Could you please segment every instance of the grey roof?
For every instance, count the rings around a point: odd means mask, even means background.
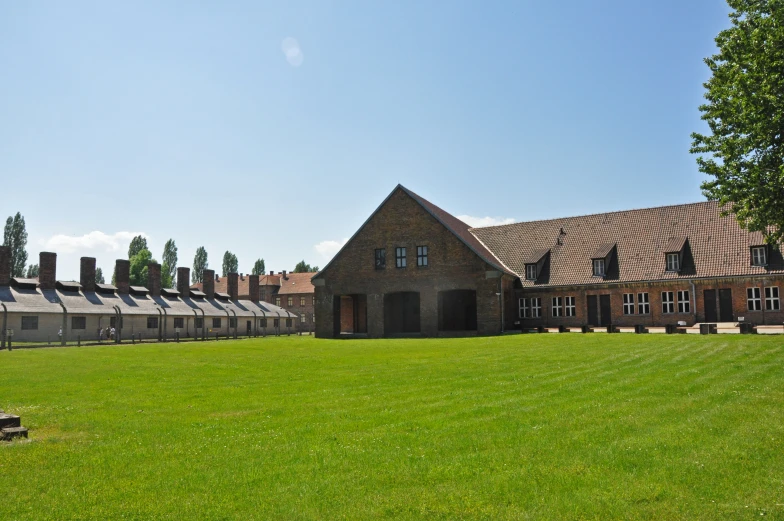
[[[190,289],[190,296],[195,297],[205,298],[206,296],[207,295],[203,292],[198,290],[192,289]]]
[[[37,288],[33,289],[9,287],[10,286],[0,286],[0,300],[6,307],[9,312],[37,312],[62,313],[62,308],[59,303],[59,297],[54,290],[46,290],[46,294],[41,290]]]
[[[130,291],[132,291],[138,293],[149,293],[149,289],[145,287],[141,286],[129,286]]]
[[[29,278],[15,277],[11,279],[11,282],[17,285],[33,286],[36,287],[40,284],[37,278]]]
[[[230,300],[230,295],[226,293],[220,292],[216,292],[213,294],[217,297],[228,300],[229,298]]]
[[[170,296],[175,297],[180,295],[180,293],[178,290],[170,288],[165,288],[161,290],[161,293],[167,296]]]
[[[103,292],[113,292],[117,290],[117,289],[114,285],[110,284],[106,284],[96,283],[95,287],[99,289]]]
[[[68,291],[79,291],[82,287],[80,283],[75,281],[55,281],[58,288],[64,289]]]

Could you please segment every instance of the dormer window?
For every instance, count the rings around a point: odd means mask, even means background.
[[[526,279],[529,280],[536,280],[537,276],[537,265],[535,264],[530,264],[526,265]]]
[[[593,276],[604,277],[605,275],[605,259],[593,259]]]
[[[680,269],[680,255],[677,253],[668,253],[666,256],[666,271],[671,272],[678,272]]]
[[[751,248],[752,260],[752,266],[767,266],[767,248],[764,246],[756,246]]]

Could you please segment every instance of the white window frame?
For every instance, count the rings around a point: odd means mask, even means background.
[[[678,306],[678,313],[690,313],[690,294],[688,290],[680,290],[677,292]]]
[[[535,264],[530,264],[526,265],[526,279],[529,280],[536,280],[537,276],[537,265]]]
[[[552,304],[551,309],[552,313],[551,317],[559,317],[563,316],[563,297],[552,297]]]
[[[752,258],[752,266],[767,266],[767,248],[763,246],[760,246],[751,248]]]
[[[406,247],[396,247],[395,250],[396,268],[407,268],[407,254]]]
[[[666,256],[666,271],[671,272],[680,272],[680,255],[677,253],[668,253]]]
[[[605,259],[593,259],[593,275],[595,276],[604,277],[606,272],[605,271]]]
[[[576,316],[576,312],[575,297],[571,296],[565,296],[564,299],[564,316],[571,317]]]
[[[530,318],[530,309],[529,305],[528,298],[519,298],[519,318],[524,319]]]
[[[670,291],[668,292],[662,292],[661,297],[662,295],[662,314],[672,314],[675,312],[674,293]]]
[[[531,313],[531,318],[541,318],[541,297],[535,297],[530,299]]]
[[[747,290],[747,311],[762,311],[762,306],[761,291],[759,287],[748,287]]]
[[[637,294],[638,308],[638,314],[643,315],[650,315],[650,304],[649,293],[645,292],[641,292]]]
[[[776,286],[772,287],[765,287],[765,298],[766,310],[771,311],[779,311],[780,309],[779,288]]]
[[[635,297],[633,293],[628,294],[623,294],[623,315],[631,315],[635,314]]]
[[[417,246],[417,267],[428,267],[428,246],[424,246]]]

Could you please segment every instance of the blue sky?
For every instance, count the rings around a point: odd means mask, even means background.
[[[145,233],[158,260],[168,237],[176,239],[181,265],[191,266],[196,247],[206,246],[211,267],[218,269],[227,248],[239,257],[241,272],[250,272],[254,259],[264,257],[268,270],[292,269],[299,259],[322,267],[342,241],[350,237],[398,182],[452,213],[488,222],[537,219],[699,201],[702,177],[688,151],[691,131],[704,129],[698,110],[709,71],[701,60],[715,51],[714,36],[729,24],[727,5],[715,0],[632,2],[627,0],[540,2],[522,0],[506,2],[326,2],[98,2],[2,2],[0,11],[0,217],[21,211],[27,222],[31,259],[44,249],[59,252],[58,279],[78,278],[78,257],[89,254],[109,274],[134,233]]]

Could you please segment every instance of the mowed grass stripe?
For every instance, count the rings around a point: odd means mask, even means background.
[[[784,516],[780,494],[782,487],[782,338],[776,337],[554,334],[465,339],[326,341],[297,337],[198,343],[27,350],[0,353],[4,371],[0,407],[20,413],[31,428],[32,442],[0,446],[0,470],[7,479],[6,510],[13,519],[162,518],[240,519],[394,518],[399,519],[703,519]]]

